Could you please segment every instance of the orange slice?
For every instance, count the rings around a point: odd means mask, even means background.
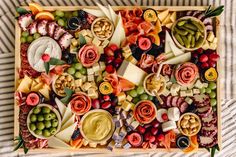
[[[43,11],[42,7],[38,4],[36,3],[29,3],[29,7],[32,12],[33,15],[39,14],[38,13]]]
[[[39,12],[35,17],[36,20],[54,20],[54,15],[51,13],[47,11],[42,11],[44,12]]]
[[[197,140],[197,136],[196,135],[194,136],[189,137],[190,139],[190,146],[187,148],[182,151],[186,153],[193,152],[194,152],[198,150],[198,145],[199,147]]]

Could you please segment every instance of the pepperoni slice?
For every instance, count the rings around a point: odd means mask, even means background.
[[[155,119],[156,115],[156,109],[155,105],[150,101],[148,100],[144,100],[140,102],[135,106],[134,113],[134,115],[135,119],[141,123],[146,124],[151,122]]]
[[[86,96],[88,95],[82,92],[80,92],[75,94],[74,94],[69,104],[71,105],[71,108],[72,112],[78,115],[82,115],[86,113],[90,110],[91,106],[91,100],[89,96]]]
[[[175,75],[177,82],[181,85],[185,86],[190,84],[194,82],[196,77],[198,74],[198,68],[195,64],[190,62],[186,62],[176,69]]]
[[[79,50],[78,55],[78,59],[80,60],[84,67],[90,67],[99,60],[100,56],[100,55],[96,46],[92,44],[88,44],[86,45],[85,45]]]

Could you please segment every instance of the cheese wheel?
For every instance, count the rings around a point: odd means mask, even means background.
[[[180,116],[180,112],[178,108],[176,107],[172,107],[168,109],[168,114],[167,112],[169,120],[174,121],[178,121]]]
[[[169,112],[165,109],[159,109],[158,108],[157,112],[156,116],[157,114],[156,118],[158,121],[162,123],[163,122],[165,121],[163,120],[162,116],[164,113],[167,114]]]
[[[162,123],[162,131],[165,132],[169,131],[173,129],[177,128],[175,121],[169,121]]]

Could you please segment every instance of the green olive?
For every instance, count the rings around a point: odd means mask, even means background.
[[[47,121],[44,121],[45,128],[50,128],[51,126],[51,121],[49,120],[45,120]]]
[[[51,113],[46,113],[48,114],[44,114],[44,119],[47,120],[51,120],[52,118],[52,117]]]
[[[49,130],[51,134],[55,134],[57,130],[57,129],[53,127],[52,126]]]
[[[51,134],[49,130],[48,129],[44,129],[43,132],[43,136],[47,137],[51,136]]]
[[[51,109],[50,111],[50,108],[46,107],[42,107],[42,113],[47,114],[45,113],[50,113]]]
[[[43,122],[37,122],[36,125],[37,129],[42,130],[46,127],[45,126]]]
[[[30,121],[32,122],[36,122],[37,120],[37,116],[35,114],[31,114],[30,117]]]
[[[52,119],[58,118],[57,117],[55,113],[51,113],[51,115]]]
[[[35,131],[36,129],[36,125],[34,123],[30,123],[30,130]]]
[[[37,115],[37,121],[41,121],[39,122],[44,121],[44,116],[40,114],[41,115]]]
[[[33,113],[36,114],[40,113],[41,109],[40,107],[36,107],[33,109]]]
[[[54,119],[50,122],[52,123],[52,127],[57,127],[58,125],[58,120],[56,119]]]
[[[39,129],[35,130],[35,134],[40,135],[42,135],[42,130],[37,130]]]

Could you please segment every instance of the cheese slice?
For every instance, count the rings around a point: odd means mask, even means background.
[[[75,119],[75,114],[73,114],[62,126],[60,130],[62,131],[63,130],[73,124]]]
[[[73,123],[73,124],[61,131],[55,135],[56,137],[63,141],[68,143],[71,139],[71,137],[74,131],[76,126],[77,126],[77,123]]]
[[[121,26],[119,27],[121,27],[120,32],[120,42],[124,41],[126,37],[125,32],[123,25],[122,18],[121,14],[119,12],[119,15],[118,15],[121,22],[120,23]]]
[[[126,60],[124,60],[121,65],[117,72],[118,76],[128,80],[129,81],[136,85],[140,85],[147,74],[147,73],[135,65],[131,63]]]
[[[116,26],[118,18],[117,14],[115,12],[109,4],[108,7],[112,20],[114,25]]]
[[[82,10],[97,17],[102,17],[106,16],[103,11],[95,9],[91,9],[85,8]]]
[[[58,107],[60,113],[63,118],[64,116],[64,114],[66,110],[66,106],[57,98],[55,98],[55,101]]]
[[[62,121],[62,126],[69,120],[72,115],[72,113],[70,107],[67,107],[63,116]]]
[[[187,53],[182,54],[167,60],[161,63],[164,64],[178,64],[189,61],[191,58],[191,52],[187,52]]]
[[[173,23],[174,22],[176,21],[176,12],[175,11],[171,14],[170,19]]]
[[[184,51],[180,49],[173,43],[169,42],[169,47],[170,45],[171,50],[175,56],[176,56],[180,55],[184,53]]]
[[[113,44],[117,44],[115,45],[120,46],[121,42],[125,39],[125,33],[122,22],[122,18],[120,14],[118,16],[118,20],[117,25],[114,31],[112,38],[110,39],[110,43]]]
[[[165,53],[171,52],[172,51],[170,46],[169,43],[173,43],[174,45],[174,42],[171,37],[168,31],[166,31],[165,40]]]
[[[58,137],[53,136],[49,138],[48,141],[48,146],[52,148],[63,149],[71,149],[72,147],[60,139],[56,138]]]
[[[112,17],[111,17],[109,9],[104,6],[103,7],[100,3],[96,3],[97,5],[104,14],[105,14],[108,19],[112,21]]]
[[[163,22],[165,20],[169,13],[169,9],[165,10],[161,12],[158,12],[158,17],[161,22]]]

